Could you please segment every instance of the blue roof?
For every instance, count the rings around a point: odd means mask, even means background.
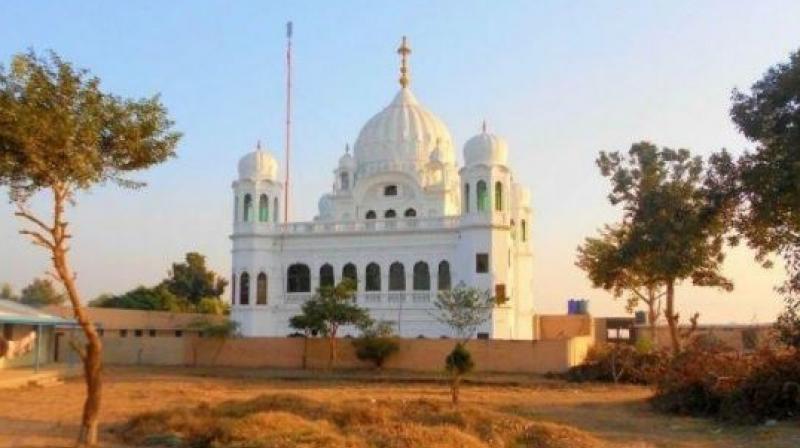
[[[75,325],[75,321],[43,312],[35,308],[13,301],[0,299],[0,323],[32,325],[61,325],[70,326]]]

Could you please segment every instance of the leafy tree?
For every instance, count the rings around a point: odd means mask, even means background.
[[[167,287],[163,285],[152,288],[140,286],[121,295],[116,296],[112,295],[103,295],[90,302],[91,306],[107,308],[129,309],[157,311],[185,312],[191,308],[191,304],[184,298],[178,297],[171,293]]]
[[[22,289],[20,296],[20,302],[24,304],[36,307],[40,307],[48,305],[61,305],[66,299],[63,293],[56,290],[52,282],[48,279],[35,279],[28,285]]]
[[[472,287],[468,287],[461,281],[455,288],[439,292],[434,303],[438,313],[435,317],[438,321],[450,327],[457,337],[458,341],[454,349],[446,358],[445,363],[446,369],[451,375],[451,391],[453,404],[458,404],[459,390],[462,376],[472,370],[474,366],[470,353],[466,350],[466,344],[481,325],[488,321],[496,302],[489,292]]]
[[[188,252],[185,257],[185,262],[181,263],[173,263],[169,276],[164,282],[167,287],[174,295],[187,298],[191,303],[197,305],[203,298],[213,297],[219,299],[223,294],[228,282],[206,267],[205,257],[197,252]]]
[[[46,250],[52,259],[54,274],[64,286],[76,318],[86,338],[85,347],[78,352],[83,362],[87,393],[78,439],[78,445],[96,445],[98,420],[101,401],[101,356],[102,344],[92,323],[82,308],[77,285],[67,257],[72,232],[65,215],[67,205],[75,205],[76,193],[110,181],[129,188],[140,187],[144,184],[128,179],[125,175],[157,164],[172,156],[180,135],[171,131],[172,124],[158,97],[137,100],[125,99],[101,91],[99,79],[63,60],[52,51],[44,58],[31,51],[13,56],[8,71],[0,66],[0,185],[9,187],[9,199],[16,207],[16,215],[28,225],[20,232]],[[28,206],[29,200],[37,191],[49,194],[52,200],[52,214],[48,218],[37,215]]]
[[[230,308],[228,304],[222,302],[219,298],[215,297],[205,297],[200,300],[195,307],[195,311],[203,314],[226,315],[230,313]]]
[[[399,350],[399,345],[390,322],[381,321],[376,323],[371,323],[362,330],[362,335],[354,340],[353,345],[356,349],[356,356],[361,360],[373,362],[376,368],[381,369],[388,358]]]
[[[14,292],[12,286],[8,283],[3,283],[0,287],[0,299],[16,301],[20,299]]]
[[[446,370],[450,373],[452,378],[451,383],[451,396],[453,405],[457,405],[459,401],[460,383],[463,376],[474,369],[475,364],[470,353],[463,342],[458,342],[445,361]]]
[[[606,226],[599,237],[586,238],[583,245],[578,247],[578,258],[576,265],[585,271],[595,288],[601,288],[612,292],[615,298],[625,297],[627,301],[626,309],[630,312],[634,311],[641,301],[647,305],[651,340],[656,341],[656,323],[662,312],[662,301],[664,294],[664,282],[658,277],[651,276],[640,263],[625,256],[624,247],[629,230],[629,226],[622,226],[614,227]]]
[[[335,286],[326,286],[319,288],[314,296],[303,304],[301,314],[290,318],[290,326],[295,329],[304,331],[306,335],[310,333],[317,333],[327,338],[329,343],[330,353],[328,368],[332,368],[336,359],[336,336],[340,327],[346,325],[354,325],[363,326],[370,320],[368,312],[355,303],[355,283],[350,278],[345,278]]]
[[[636,273],[645,273],[645,284],[663,284],[665,289],[665,316],[669,327],[673,353],[680,353],[681,339],[678,329],[679,315],[675,308],[675,285],[689,278],[695,286],[713,286],[729,291],[733,289],[733,283],[721,274],[727,223],[731,216],[733,202],[716,188],[716,171],[706,171],[701,157],[692,157],[687,149],[658,148],[647,141],[632,145],[627,154],[601,152],[597,162],[602,174],[611,180],[612,188],[609,198],[612,205],[622,205],[624,218],[618,228],[625,228],[624,237],[618,246],[618,254],[627,266],[634,266]]]
[[[455,288],[439,292],[434,303],[437,312],[434,316],[437,320],[451,328],[460,341],[465,342],[475,335],[478,328],[489,319],[495,304],[493,297],[486,291],[467,286],[461,281]]]
[[[215,340],[218,344],[216,349],[212,358],[212,365],[216,363],[221,352],[228,340],[239,335],[239,325],[237,321],[227,320],[220,322],[216,322],[206,319],[201,319],[191,323],[188,327],[199,331],[204,337]],[[195,363],[197,358],[197,345],[200,341],[195,339],[193,348]]]
[[[720,155],[717,164],[728,192],[739,201],[740,207],[735,222],[736,229],[746,238],[748,246],[756,251],[756,259],[766,267],[771,266],[770,254],[777,254],[783,258],[789,277],[778,290],[785,295],[787,309],[778,319],[778,329],[782,334],[790,328],[800,328],[797,311],[800,306],[800,105],[800,49],[790,55],[789,61],[772,66],[746,93],[735,88],[732,97],[731,118],[741,132],[756,145],[754,150],[746,152],[733,164],[725,154]]]

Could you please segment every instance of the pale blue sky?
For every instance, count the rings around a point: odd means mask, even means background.
[[[311,219],[319,196],[331,186],[333,169],[345,143],[354,141],[362,124],[390,101],[396,91],[397,59],[394,51],[402,34],[410,38],[412,86],[418,98],[447,123],[459,148],[485,117],[491,130],[506,137],[516,178],[533,189],[536,302],[540,312],[564,312],[567,297],[587,297],[595,314],[620,314],[623,306],[591,287],[573,263],[576,245],[619,214],[604,199],[608,186],[592,162],[599,150],[626,150],[632,142],[644,139],[707,154],[724,146],[737,153],[748,145],[727,118],[731,88],[749,86],[769,67],[800,47],[800,1],[499,2],[495,1],[311,2],[28,2],[0,3],[0,62],[7,64],[12,54],[28,49],[51,49],[100,76],[106,89],[124,96],[144,96],[159,92],[184,135],[175,159],[140,176],[150,184],[146,190],[130,192],[111,187],[96,189],[70,211],[76,234],[72,256],[86,298],[157,282],[172,262],[191,249],[207,254],[213,267],[227,276],[230,260],[231,185],[238,159],[260,139],[282,159],[284,22],[295,21],[294,217]],[[780,270],[765,271],[750,261],[749,252],[735,250],[726,269],[738,287],[730,295],[692,287],[680,289],[679,306],[687,315],[697,309],[708,322],[771,320],[782,305],[771,288],[782,279]],[[48,258],[16,234],[18,226],[4,200],[0,209],[0,279],[19,288],[46,269]]]

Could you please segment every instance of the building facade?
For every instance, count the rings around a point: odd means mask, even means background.
[[[451,337],[450,330],[435,319],[434,301],[438,291],[449,289],[461,283],[486,290],[505,301],[494,308],[490,321],[479,332],[479,336],[503,339],[531,339],[533,334],[532,257],[530,234],[532,215],[529,190],[517,183],[508,161],[508,149],[504,138],[488,133],[485,127],[463,145],[463,166],[457,164],[455,146],[445,123],[420,103],[411,91],[406,59],[410,51],[404,40],[398,52],[402,57],[400,89],[389,105],[366,122],[358,135],[352,153],[347,146],[334,171],[333,190],[319,198],[319,213],[311,222],[284,222],[282,217],[283,184],[278,175],[278,165],[271,153],[260,146],[239,161],[238,178],[234,183],[233,243],[232,318],[239,323],[244,336],[285,336],[293,332],[288,323],[319,286],[334,284],[346,276],[357,280],[357,302],[368,310],[374,319],[392,322],[401,337]]]

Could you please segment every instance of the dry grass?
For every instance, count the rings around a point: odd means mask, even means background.
[[[471,405],[456,407],[439,400],[374,400],[369,402],[349,400],[331,403],[314,400],[295,394],[270,394],[249,400],[224,402],[212,408],[206,405],[147,413],[134,417],[117,431],[125,442],[135,445],[157,445],[204,448],[233,448],[344,447],[363,448],[370,447],[403,448],[422,447],[441,448],[452,447],[475,448],[517,446],[541,448],[596,448],[602,445],[597,439],[580,431],[561,425],[537,422]]]
[[[275,371],[179,368],[109,368],[105,376],[101,436],[104,448],[129,448],[118,430],[135,416],[184,407],[188,413],[203,406],[208,414],[243,412],[245,402],[254,408],[233,418],[222,428],[231,440],[256,434],[256,441],[266,446],[363,446],[364,440],[372,440],[373,446],[454,446],[445,442],[458,439],[456,447],[489,446],[491,437],[510,437],[518,446],[572,446],[569,442],[583,435],[598,440],[613,448],[790,448],[800,446],[800,428],[796,422],[783,422],[771,427],[728,427],[709,420],[666,416],[653,412],[645,400],[651,395],[648,389],[634,386],[574,385],[540,378],[491,377],[502,381],[502,385],[465,385],[462,390],[463,410],[453,411],[448,404],[449,392],[445,383],[397,382],[387,373],[382,383],[316,377],[312,373],[299,382],[274,378]],[[0,447],[70,447],[77,432],[84,389],[79,379],[45,389],[0,390]],[[352,422],[390,422],[365,425],[360,431]],[[159,436],[160,427],[151,429],[150,436]],[[162,433],[162,442],[176,442]],[[404,420],[395,421],[388,418],[400,414]],[[512,427],[508,429],[496,420],[507,421]]]

